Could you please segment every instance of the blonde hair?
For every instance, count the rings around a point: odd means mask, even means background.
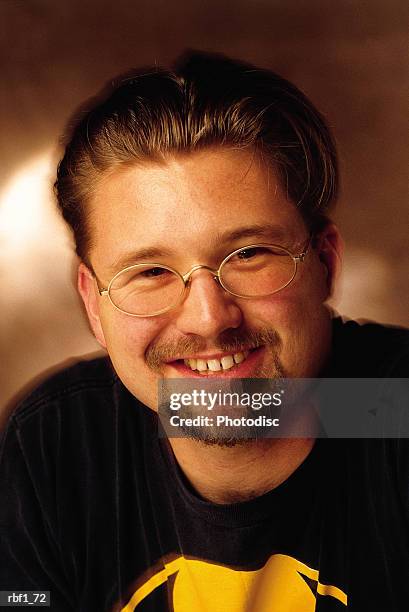
[[[89,265],[88,254],[92,241],[91,228],[87,218],[87,204],[102,177],[119,167],[149,160],[163,162],[169,154],[188,153],[208,147],[255,148],[278,172],[288,197],[300,210],[308,226],[314,229],[325,221],[327,212],[336,198],[338,186],[337,156],[333,139],[323,118],[303,93],[292,84],[275,73],[218,55],[190,52],[180,59],[173,71],[155,67],[131,72],[110,83],[101,94],[76,113],[67,142],[64,156],[59,164],[55,189],[60,210],[73,231],[79,257]]]

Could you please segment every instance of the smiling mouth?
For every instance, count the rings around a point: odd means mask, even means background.
[[[219,358],[214,357],[209,359],[199,358],[187,358],[178,361],[199,374],[207,375],[214,372],[228,371],[236,367],[245,361],[251,352],[247,350],[241,352],[226,354]]]

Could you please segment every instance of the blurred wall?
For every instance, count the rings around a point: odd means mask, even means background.
[[[326,115],[339,143],[343,187],[336,218],[345,238],[347,256],[336,309],[345,314],[409,326],[409,259],[408,150],[406,137],[409,78],[406,50],[408,9],[406,0],[184,0],[85,1],[25,0],[2,0],[0,4],[0,44],[2,60],[0,200],[0,364],[0,408],[36,375],[73,355],[79,355],[98,349],[86,324],[74,287],[75,264],[69,236],[55,210],[50,190],[58,157],[57,143],[66,121],[78,104],[97,90],[106,79],[135,65],[169,63],[186,47],[220,51],[273,69],[300,86]]]

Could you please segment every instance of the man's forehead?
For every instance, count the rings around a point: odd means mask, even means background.
[[[205,191],[210,195],[223,198],[231,192],[246,193],[261,189],[274,198],[282,186],[281,175],[278,169],[268,163],[254,149],[236,150],[221,146],[187,153],[172,153],[160,160],[147,159],[117,167],[100,178],[93,200],[97,201],[101,200],[105,207],[108,195],[120,195],[137,199],[141,194],[153,199],[157,196],[161,197],[165,189],[169,197],[173,193],[178,195],[187,191],[193,198],[196,192]]]
[[[278,183],[276,173],[255,160],[253,152],[221,151],[209,151],[179,158],[171,163],[136,166],[107,178],[90,208],[91,229],[99,261],[111,274],[140,261],[164,261],[164,257],[175,257],[181,251],[207,257],[211,251],[217,258],[247,244],[258,242],[278,244],[291,249],[295,240],[303,240],[303,221],[295,205],[289,201]],[[236,183],[231,179],[234,167],[238,169]]]

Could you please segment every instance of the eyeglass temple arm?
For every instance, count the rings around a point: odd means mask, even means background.
[[[297,264],[303,262],[310,248],[314,235],[311,231],[308,240],[304,248],[303,252],[298,255],[293,257],[294,260]]]
[[[108,288],[102,288],[100,287],[100,283],[95,273],[92,271],[97,287],[98,291],[101,296],[103,295],[107,295],[108,293]]]

